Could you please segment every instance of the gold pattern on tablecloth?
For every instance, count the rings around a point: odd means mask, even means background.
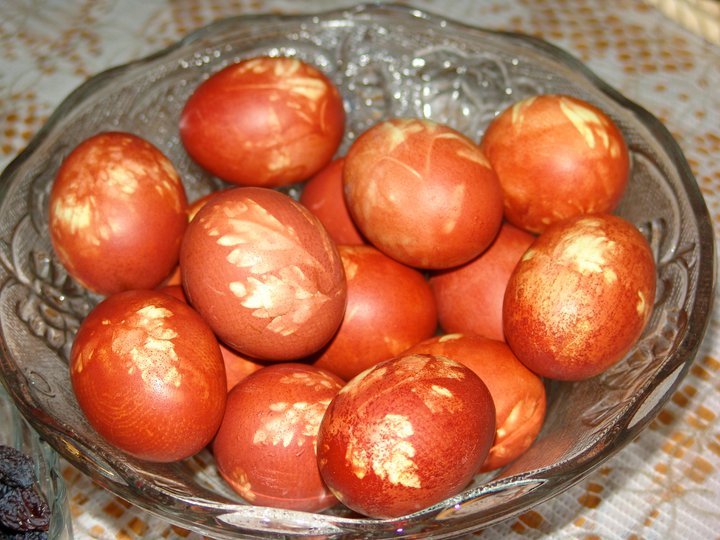
[[[720,375],[720,345],[716,339],[720,317],[717,310],[695,364],[660,414],[639,437],[583,481],[558,497],[503,523],[472,535],[486,539],[558,537],[565,538],[713,538],[720,529],[720,512],[715,502],[720,492]],[[418,0],[407,3],[471,24],[528,33],[548,40],[574,54],[607,82],[660,118],[680,144],[707,200],[717,232],[720,217],[720,49],[679,26],[642,0],[606,2],[599,0],[491,0],[479,3],[473,0]],[[332,9],[352,5],[352,1],[228,0],[79,0],[75,2],[23,0],[4,0],[0,32],[0,167],[4,167],[28,142],[62,98],[90,76],[102,70],[154,52],[199,27],[225,16],[262,12],[293,13]],[[202,538],[140,510],[96,485],[68,464],[63,471],[69,489],[74,528],[78,539]]]

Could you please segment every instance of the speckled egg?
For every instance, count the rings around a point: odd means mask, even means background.
[[[316,458],[316,439],[319,426],[327,407],[344,383],[334,375],[309,365],[289,362],[271,365],[257,371],[240,381],[229,393],[225,415],[213,444],[213,452],[220,473],[236,492],[249,502],[260,505],[307,511],[320,511],[338,502],[321,479]]]
[[[242,354],[263,360],[273,361],[299,359],[317,351],[333,336],[343,317],[347,292],[344,271],[336,246],[318,220],[309,210],[286,195],[268,188],[236,187],[217,193],[206,202],[189,224],[181,246],[180,263],[183,287],[188,300],[205,319],[222,341]]]
[[[493,399],[496,412],[496,436],[492,447],[480,470],[487,471],[502,467],[515,460],[527,450],[540,432],[545,418],[546,406],[546,394],[543,380],[524,366],[515,356],[505,342],[473,334],[446,334],[430,338],[410,348],[405,354],[429,354],[442,355],[459,362],[473,370],[487,386]]]
[[[531,370],[545,377],[563,380],[579,380],[598,375],[620,361],[640,337],[652,313],[656,289],[656,269],[650,245],[637,228],[625,219],[607,213],[574,217],[557,223],[545,230],[521,259],[509,280],[504,299],[503,318],[506,340],[517,357]]]
[[[406,355],[381,362],[351,380],[332,401],[325,414],[318,435],[318,463],[322,477],[335,496],[348,507],[366,516],[377,518],[398,517],[421,509],[456,494],[466,487],[485,460],[495,435],[495,409],[488,388],[471,369],[445,357],[430,355]]]

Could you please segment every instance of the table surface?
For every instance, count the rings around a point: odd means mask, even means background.
[[[720,218],[720,46],[701,36],[659,5],[670,2],[571,0],[415,0],[412,5],[475,25],[534,34],[567,49],[618,90],[653,113],[666,125],[682,147],[705,197],[717,231]],[[483,531],[481,538],[720,538],[720,422],[720,344],[717,339],[720,314],[717,302],[708,333],[691,370],[655,421],[632,443],[585,480],[559,496],[519,516]],[[288,13],[319,11],[353,4],[347,1],[208,0],[3,0],[0,24],[0,169],[4,168],[38,130],[58,103],[81,82],[102,70],[154,52],[196,28],[228,15],[274,11]],[[63,470],[69,491],[75,538],[200,538],[195,534],[167,523],[102,490],[67,463]],[[712,8],[720,5],[711,0],[704,0]]]

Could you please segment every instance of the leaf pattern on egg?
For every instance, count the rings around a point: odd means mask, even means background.
[[[297,446],[302,446],[309,441],[314,442],[321,420],[331,399],[324,399],[314,403],[302,402],[277,402],[270,404],[269,408],[272,414],[254,433],[252,443],[256,445],[263,444],[274,446],[280,445],[286,448],[294,441]]]
[[[138,371],[143,381],[150,383],[155,378],[160,378],[164,384],[170,384],[176,387],[180,387],[182,376],[177,367],[179,360],[173,340],[177,337],[177,332],[166,325],[167,319],[172,318],[174,314],[168,309],[148,304],[120,323],[118,333],[113,343],[113,351],[121,358],[127,358],[127,369],[129,376]]]
[[[329,87],[324,80],[314,75],[305,75],[308,71],[303,63],[295,59],[278,59],[269,63],[266,58],[258,58],[249,60],[239,65],[237,74],[242,75],[249,71],[256,74],[272,71],[275,77],[272,83],[256,83],[252,84],[244,83],[242,87],[247,91],[277,91],[277,100],[290,98],[289,106],[297,111],[299,116],[304,117],[312,124],[312,120],[306,115],[302,114],[302,111],[309,108],[312,113],[316,112],[323,96],[329,91]],[[302,100],[294,103],[292,98]]]
[[[356,477],[362,479],[371,471],[378,477],[395,485],[417,488],[422,486],[418,468],[414,461],[416,451],[410,439],[414,433],[413,425],[406,416],[395,414],[387,414],[368,432],[370,436],[369,445],[364,445],[351,434],[346,454],[346,460],[351,466]]]
[[[609,136],[607,123],[603,117],[593,110],[581,104],[566,98],[560,98],[558,102],[561,110],[566,117],[577,130],[583,138],[587,146],[592,149],[596,148],[598,145],[608,151],[612,157],[618,157],[620,150],[616,141]]]
[[[250,199],[240,203],[222,206],[201,219],[210,237],[217,237],[217,245],[230,248],[225,260],[236,267],[247,270],[251,275],[228,283],[229,291],[240,300],[243,307],[252,310],[252,315],[259,319],[268,319],[266,329],[282,336],[292,335],[320,309],[331,298],[318,289],[317,282],[309,277],[307,271],[324,272],[324,267],[302,245],[295,229],[283,223],[262,206]]]

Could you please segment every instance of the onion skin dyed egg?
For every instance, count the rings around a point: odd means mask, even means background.
[[[326,165],[333,157],[343,136],[345,117],[342,98],[332,81],[316,68],[298,59],[281,57],[254,57],[231,65],[212,75],[197,87],[187,101],[181,115],[179,127],[181,139],[189,155],[206,170],[229,183],[247,186],[276,187],[308,179]]]
[[[428,354],[445,356],[459,362],[473,370],[486,385],[493,399],[496,412],[496,433],[494,443],[480,470],[484,472],[500,468],[513,461],[525,452],[536,438],[542,427],[546,411],[546,392],[542,379],[524,366],[515,356],[505,342],[477,335],[448,334],[428,339],[410,348],[404,354]]]
[[[495,340],[504,340],[502,317],[503,300],[507,283],[514,268],[536,237],[504,221],[497,236],[491,245],[480,255],[466,264],[454,268],[434,272],[428,279],[437,305],[439,324],[446,333],[478,334]]]
[[[270,365],[244,379],[229,392],[225,416],[213,444],[214,456],[220,473],[236,492],[252,504],[305,511],[320,511],[334,505],[337,501],[321,479],[316,459],[316,440],[320,422],[330,402],[345,383],[332,374],[309,365],[290,362]]]
[[[88,138],[75,147],[63,161],[55,177],[49,199],[49,232],[54,251],[70,275],[86,288],[102,295],[138,288],[153,288],[160,284],[177,265],[180,245],[187,223],[187,199],[181,180],[172,163],[151,143],[133,134],[121,132],[103,132]]]
[[[424,276],[419,271],[397,262],[370,245],[354,246],[340,245],[338,249],[345,271],[347,283],[347,301],[345,314],[339,329],[327,346],[323,348],[314,361],[314,365],[329,370],[347,381],[378,362],[396,356],[412,345],[433,335],[437,326],[437,312],[432,292]]]
[[[507,286],[503,309],[503,317],[506,340],[519,360],[535,373],[548,378],[571,381],[585,379],[600,374],[622,359],[640,337],[652,312],[656,289],[656,271],[652,251],[646,239],[632,223],[611,214],[596,214],[571,218],[553,225],[540,235],[515,268]]]
[[[188,226],[181,248],[180,265],[184,291],[190,304],[203,316],[222,342],[244,355],[262,360],[281,361],[299,359],[317,351],[329,341],[340,325],[345,307],[347,289],[343,267],[336,247],[319,221],[309,210],[286,195],[272,189],[252,187],[235,187],[217,193],[205,203]]]
[[[134,290],[112,294],[98,304],[81,323],[71,350],[70,369],[72,387],[82,411],[95,430],[112,445],[140,459],[157,462],[173,462],[192,456],[210,443],[221,423],[225,408],[227,392],[223,362],[217,341],[210,328],[193,309],[173,296],[158,291]]]
[[[518,227],[533,233],[540,233],[550,224],[566,218],[588,213],[608,213],[615,209],[625,191],[629,177],[629,152],[621,131],[610,117],[592,104],[570,96],[549,94],[531,97],[517,102],[493,119],[482,138],[481,146],[497,175],[504,191],[504,210],[506,219]]]
[[[445,357],[429,355],[403,355],[380,363],[349,381],[331,402],[321,423],[317,441],[318,462],[322,478],[338,499],[350,509],[372,518],[393,518],[417,511],[458,493],[468,485],[486,458],[495,434],[495,412],[493,402],[487,387],[471,369]]]
[[[448,268],[467,262],[485,250],[497,234],[502,218],[502,192],[496,175],[479,146],[456,130],[429,120],[396,118],[378,123],[360,135],[353,143],[347,153],[343,173],[344,192],[348,209],[354,222],[368,241],[389,256],[409,266],[426,269]]]
[[[307,207],[323,224],[334,241],[339,245],[363,245],[365,241],[353,221],[347,208],[343,192],[342,174],[344,163],[344,158],[336,158],[306,183],[300,196],[299,201]]]

